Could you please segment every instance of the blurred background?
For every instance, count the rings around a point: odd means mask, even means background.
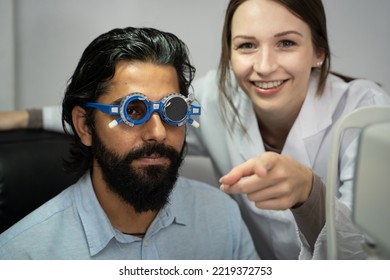
[[[188,46],[199,77],[212,68],[216,68],[219,59],[220,39],[224,13],[228,0],[110,0],[0,0],[0,110],[40,107],[44,105],[60,104],[66,83],[75,68],[81,54],[90,41],[102,33],[116,27],[135,26],[149,26],[176,33]],[[371,1],[361,0],[323,0],[326,9],[332,56],[332,69],[351,76],[364,77],[377,81],[390,93],[389,68],[390,63],[390,18],[387,13],[390,9],[390,0],[375,0]]]

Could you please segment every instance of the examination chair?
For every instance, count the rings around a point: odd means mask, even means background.
[[[33,210],[57,194],[77,180],[77,176],[68,174],[64,171],[62,166],[63,160],[68,157],[69,149],[69,138],[64,134],[57,133],[40,130],[18,130],[14,131],[0,132],[0,233],[4,231]]]
[[[5,230],[42,204],[59,193],[68,186],[78,180],[77,176],[66,173],[63,169],[63,159],[67,159],[69,155],[70,141],[69,137],[63,134],[41,130],[18,130],[14,131],[0,132],[0,233]],[[212,170],[211,163],[208,158],[199,156],[187,156],[180,171],[182,175],[190,178],[199,180],[217,186],[217,179]]]

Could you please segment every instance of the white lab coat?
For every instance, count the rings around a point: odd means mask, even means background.
[[[326,180],[331,130],[336,121],[343,115],[359,107],[378,104],[390,104],[390,97],[373,82],[364,80],[357,80],[348,84],[331,74],[329,78],[322,98],[315,97],[318,73],[313,72],[308,93],[300,113],[289,134],[284,147],[281,153],[291,156],[317,173],[326,185]],[[216,81],[216,71],[210,71],[207,75],[194,83],[195,96],[202,106],[202,111],[199,128],[190,130],[187,139],[190,154],[200,154],[210,156],[217,175],[222,176],[235,166],[253,157],[261,155],[265,150],[250,99],[240,90],[234,93],[234,102],[241,113],[243,122],[248,127],[248,134],[244,135],[237,125],[232,127],[233,134],[229,134],[220,115],[218,93]],[[243,195],[234,195],[241,208],[242,214],[250,230],[259,253],[262,258],[269,259],[322,259],[326,258],[326,226],[322,231],[315,245],[315,249],[313,254],[304,238],[299,232],[292,214],[289,210],[281,211],[265,210],[259,209]],[[349,207],[351,203],[353,164],[355,155],[356,141],[345,139],[351,144],[348,148],[344,145],[340,155],[341,162],[340,177],[342,184],[340,188],[340,199],[336,202],[337,236],[339,243],[339,258],[363,258],[361,247],[362,237],[351,223]]]
[[[303,164],[313,169],[322,179],[326,185],[326,179],[331,129],[337,120],[343,115],[359,107],[373,105],[390,104],[390,98],[382,89],[372,82],[364,80],[356,80],[350,83],[346,83],[334,76],[330,75],[322,98],[315,97],[317,75],[315,71],[311,78],[309,90],[301,111],[289,134],[282,153],[291,156]],[[189,154],[201,154],[211,158],[217,176],[222,176],[235,166],[253,157],[261,155],[265,150],[251,102],[243,92],[239,90],[234,95],[234,101],[242,115],[243,123],[248,127],[248,134],[244,135],[237,126],[232,127],[233,133],[229,134],[220,115],[216,74],[214,70],[208,72],[205,76],[194,83],[195,96],[202,106],[202,114],[200,118],[200,127],[195,129],[189,129],[187,140]],[[266,259],[326,259],[326,226],[321,232],[316,242],[313,255],[309,246],[297,228],[293,215],[289,210],[282,211],[264,210],[256,208],[243,194],[233,196],[240,206],[243,217],[250,230],[260,257]],[[350,219],[350,209],[352,190],[353,165],[355,154],[356,141],[347,138],[346,142],[353,142],[348,146],[343,146],[340,155],[340,179],[339,198],[336,202],[336,220],[339,257],[348,259],[365,257],[361,249],[362,236],[354,227]],[[57,106],[43,107],[44,129],[62,131],[60,116],[61,108]]]

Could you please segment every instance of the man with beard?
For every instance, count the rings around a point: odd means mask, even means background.
[[[0,258],[5,259],[254,259],[258,258],[248,231],[242,220],[237,206],[232,199],[217,189],[201,183],[178,177],[178,173],[185,151],[186,124],[199,125],[192,117],[200,114],[200,107],[192,104],[194,99],[189,90],[195,70],[190,63],[185,44],[172,34],[149,28],[130,28],[114,29],[96,38],[85,50],[68,84],[63,102],[63,127],[71,126],[74,141],[71,160],[66,163],[67,170],[80,173],[79,181],[17,223],[0,236]]]

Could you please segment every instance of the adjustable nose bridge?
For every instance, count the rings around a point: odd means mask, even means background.
[[[266,75],[276,70],[278,66],[277,65],[277,56],[275,52],[272,48],[268,47],[263,47],[258,49],[258,51],[254,57],[254,60],[253,65],[254,71],[258,72],[260,74]]]

